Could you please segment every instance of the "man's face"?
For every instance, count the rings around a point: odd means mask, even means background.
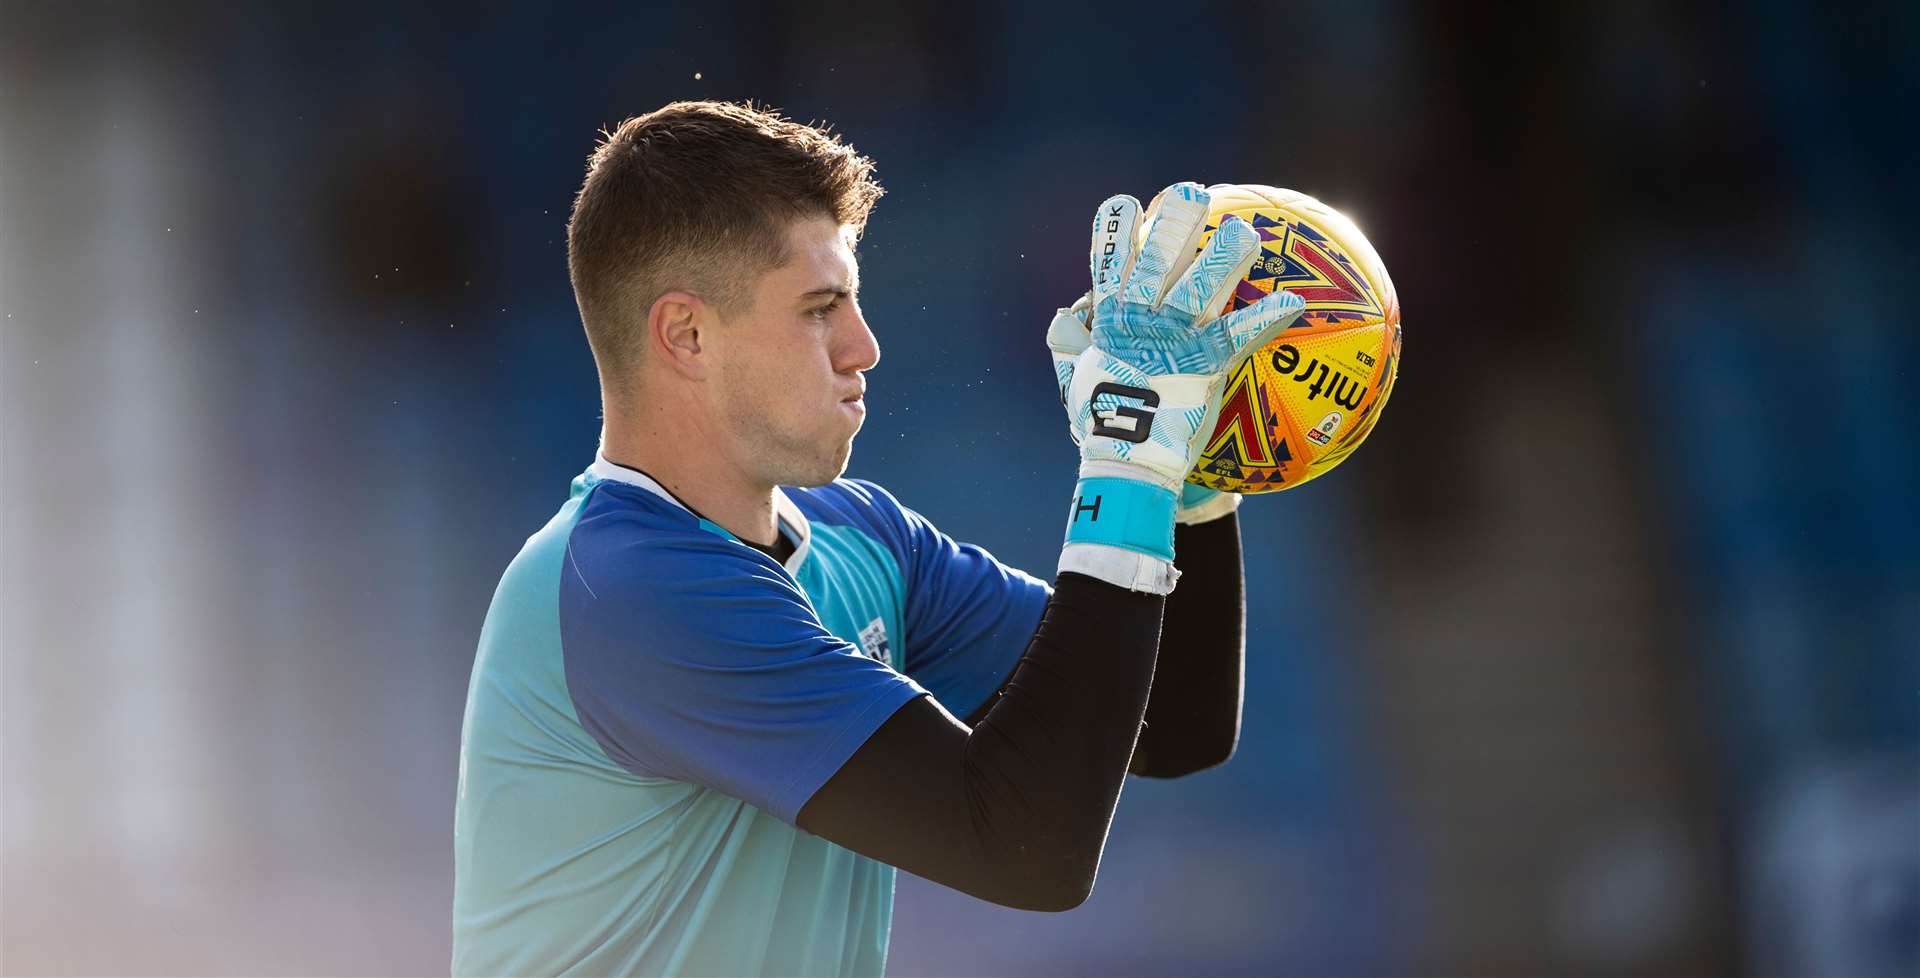
[[[822,216],[795,220],[788,232],[790,261],[760,276],[750,306],[725,319],[711,337],[717,356],[712,388],[719,414],[734,439],[735,462],[762,483],[804,486],[822,485],[841,475],[848,463],[852,439],[865,418],[863,372],[877,364],[880,352],[857,304],[858,272],[849,230]]]

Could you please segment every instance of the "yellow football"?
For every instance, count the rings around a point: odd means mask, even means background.
[[[1227,215],[1237,215],[1258,231],[1262,246],[1248,275],[1237,285],[1223,313],[1241,308],[1283,287],[1303,299],[1306,309],[1294,325],[1242,363],[1225,386],[1217,424],[1187,481],[1237,494],[1274,492],[1298,486],[1330,470],[1355,451],[1378,421],[1396,377],[1401,346],[1400,307],[1390,277],[1373,247],[1351,220],[1309,195],[1260,185],[1217,185],[1209,188],[1211,205],[1202,245]]]

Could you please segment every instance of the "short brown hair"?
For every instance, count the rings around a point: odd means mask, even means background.
[[[568,228],[568,268],[589,340],[604,377],[620,382],[637,351],[644,349],[644,318],[655,299],[671,289],[686,289],[730,312],[749,302],[756,272],[788,261],[785,232],[795,218],[822,214],[860,231],[883,191],[873,177],[873,163],[824,128],[795,122],[773,110],[746,103],[683,100],[625,121],[604,136],[589,159],[587,176],[575,200]]]

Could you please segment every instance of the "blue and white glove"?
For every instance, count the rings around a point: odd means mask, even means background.
[[[1209,193],[1197,184],[1181,182],[1162,191],[1145,215],[1147,235],[1134,254],[1142,208],[1132,196],[1115,196],[1103,203],[1094,220],[1090,260],[1093,288],[1086,300],[1056,316],[1047,336],[1072,434],[1081,451],[1081,467],[1059,569],[1090,575],[1130,589],[1165,595],[1174,587],[1173,526],[1185,479],[1217,419],[1219,395],[1234,367],[1295,321],[1304,307],[1300,298],[1282,290],[1229,315],[1214,318],[1230,291],[1248,271],[1258,250],[1258,234],[1238,217],[1227,217],[1198,256],[1193,258],[1209,210]],[[1204,506],[1233,505],[1197,500]]]
[[[1074,359],[1092,343],[1088,324],[1092,302],[1090,294],[1084,295],[1069,307],[1056,310],[1055,318],[1049,330],[1050,344],[1062,401],[1064,405],[1074,371]],[[1190,481],[1183,483],[1175,523],[1192,525],[1212,521],[1237,511],[1242,498],[1240,494],[1220,491]],[[1069,431],[1079,444],[1079,432]]]

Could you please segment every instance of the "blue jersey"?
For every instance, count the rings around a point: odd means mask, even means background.
[[[453,974],[881,975],[890,927],[895,870],[795,828],[797,813],[814,792],[905,702],[929,693],[954,714],[966,716],[992,695],[1020,657],[1044,609],[1047,586],[949,538],[875,485],[852,480],[778,494],[780,531],[796,549],[784,565],[685,508],[648,476],[599,460],[573,483],[569,500],[509,564],[483,626],[464,718],[456,810]]]

